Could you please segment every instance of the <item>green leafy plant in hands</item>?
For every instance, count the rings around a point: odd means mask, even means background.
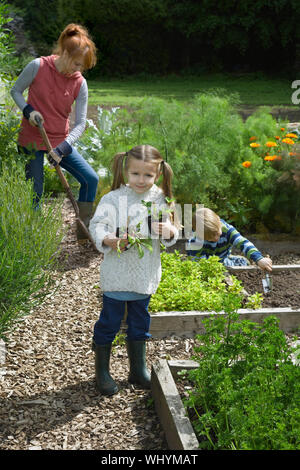
[[[129,247],[128,249],[132,247],[136,247],[138,251],[139,258],[142,258],[144,255],[144,248],[148,249],[151,253],[153,251],[152,242],[153,241],[149,238],[145,239],[146,238],[142,238],[142,236],[140,232],[141,222],[137,224],[135,229],[133,228],[128,228],[127,233],[127,239],[129,243]],[[121,249],[121,244],[125,241],[121,239],[118,243],[117,251],[119,257],[122,252]]]
[[[154,205],[152,201],[146,201],[142,200],[141,202],[147,209],[148,216],[154,217],[153,218],[153,220],[157,221],[161,221],[163,220],[163,216],[167,214],[171,214],[173,212],[173,208],[171,207],[164,207],[158,210],[155,204]],[[170,205],[171,203],[175,202],[175,199],[171,198],[165,197],[165,201]]]

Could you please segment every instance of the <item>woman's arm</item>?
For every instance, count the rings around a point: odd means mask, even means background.
[[[38,72],[40,63],[40,59],[38,58],[32,61],[28,64],[26,66],[21,73],[13,86],[11,90],[11,95],[15,102],[22,112],[23,112],[26,107],[29,106],[23,96],[24,91],[28,88],[33,81]]]
[[[84,78],[81,85],[80,90],[75,103],[75,123],[73,128],[68,136],[67,135],[66,141],[70,146],[81,136],[85,128],[86,122],[87,109],[88,101],[88,90],[87,83]]]

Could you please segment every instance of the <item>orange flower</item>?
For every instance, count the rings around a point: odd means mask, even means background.
[[[284,138],[283,140],[282,138],[282,142],[287,144],[292,145],[295,143],[292,139],[288,138]]]
[[[295,152],[289,152],[289,155],[291,156],[295,156],[298,154]]]
[[[277,140],[280,140],[280,136],[275,136],[276,141]]]
[[[270,148],[272,147],[276,147],[278,145],[274,142],[270,141],[268,141],[265,145]]]
[[[282,131],[284,131],[286,129],[283,127],[279,129]]]
[[[275,160],[277,156],[275,155],[269,156],[269,155],[263,158],[265,159],[263,160],[267,161],[271,161]]]
[[[252,144],[251,142],[250,147],[255,148],[260,147],[260,144],[255,142],[253,143]]]
[[[297,139],[298,135],[294,133],[287,133],[285,137]]]
[[[256,136],[252,136],[252,138],[251,136],[249,140],[252,141],[256,140],[258,138]]]
[[[244,168],[248,168],[253,164],[249,161],[244,161],[242,164],[242,165]]]

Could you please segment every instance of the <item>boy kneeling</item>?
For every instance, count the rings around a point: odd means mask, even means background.
[[[208,258],[211,256],[218,256],[221,262],[226,266],[241,266],[248,265],[250,259],[254,262],[263,270],[272,271],[272,261],[269,257],[264,257],[258,249],[247,239],[238,232],[235,227],[229,224],[218,216],[215,212],[207,208],[201,208],[196,211],[195,217],[196,227],[196,236],[192,238],[188,241],[187,255],[192,256],[195,261],[202,258]],[[233,247],[239,248],[244,256],[236,256],[230,254]]]

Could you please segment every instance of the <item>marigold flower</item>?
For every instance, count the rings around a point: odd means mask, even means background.
[[[284,137],[291,138],[297,139],[298,135],[294,133],[289,133]]]
[[[250,147],[255,148],[260,147],[260,144],[255,142],[254,142],[250,144]]]
[[[249,140],[252,141],[256,140],[258,138],[256,136],[252,136],[252,138],[251,136]]]
[[[277,140],[280,140],[280,136],[275,136],[276,141]]]
[[[284,131],[286,129],[283,127],[279,129],[282,131]]]
[[[263,158],[265,159],[263,160],[267,161],[271,161],[275,160],[277,156],[275,155],[269,155]]]
[[[244,161],[242,164],[242,165],[244,168],[248,168],[253,164],[249,161]]]
[[[278,145],[274,142],[270,141],[268,141],[265,145],[270,148],[271,147],[275,147]]]
[[[289,152],[289,155],[291,156],[295,156],[298,154],[295,152]]]
[[[283,140],[282,138],[282,142],[287,144],[292,145],[295,143],[292,139],[288,138],[284,138]]]

